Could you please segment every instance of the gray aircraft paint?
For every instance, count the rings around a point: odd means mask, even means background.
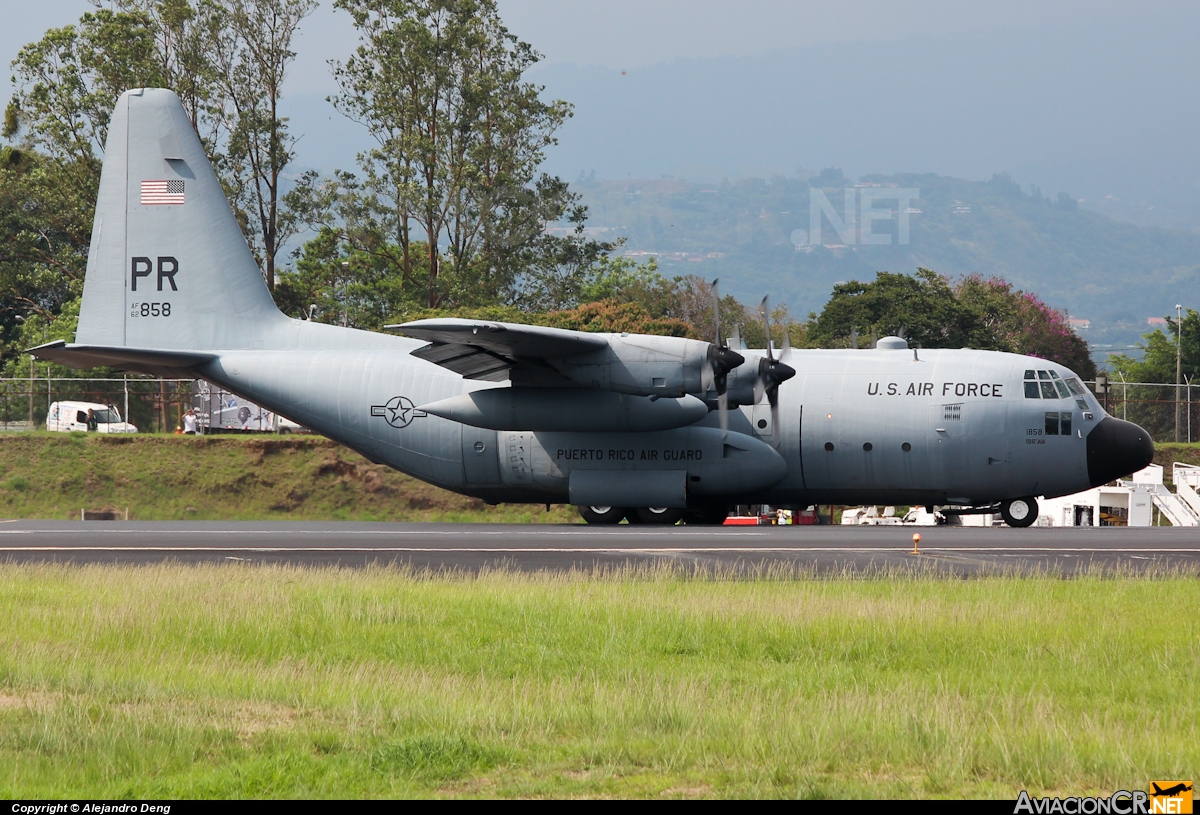
[[[688,426],[650,432],[565,432],[477,427],[420,410],[424,406],[509,383],[467,379],[447,368],[434,342],[290,319],[276,308],[195,133],[173,92],[145,88],[122,95],[111,120],[76,344],[53,343],[34,352],[70,365],[112,364],[133,371],[197,375],[352,447],[367,457],[442,487],[494,501],[529,502],[560,501],[606,505],[638,499],[647,506],[681,506],[687,503],[954,503],[979,505],[1032,495],[1060,495],[1090,487],[1087,435],[1106,416],[1089,393],[1085,412],[1071,399],[1025,399],[1021,391],[1024,370],[1053,370],[1066,379],[1072,372],[1044,360],[972,350],[791,351],[788,361],[798,373],[779,386],[777,421],[766,401],[730,410],[727,434],[722,432],[715,412]],[[567,385],[621,391],[630,399],[679,397],[691,405],[707,343],[631,335],[596,335],[490,324],[484,330],[535,350],[556,342],[574,356],[559,366]],[[183,181],[183,204],[142,205],[143,181]],[[747,361],[729,374],[730,392],[745,402],[764,351],[741,351]],[[1047,410],[1073,412],[1071,436],[1035,435]],[[432,339],[453,344],[464,328],[458,325]],[[562,403],[579,412],[579,396],[567,395]],[[545,384],[535,374],[525,385]]]

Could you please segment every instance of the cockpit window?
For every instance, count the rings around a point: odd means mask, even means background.
[[[1037,381],[1025,381],[1024,386],[1025,398],[1029,398],[1036,399],[1040,398],[1039,387]]]
[[[1049,372],[1051,379],[1055,380],[1059,380],[1060,378],[1058,374],[1055,371],[1051,370]]]
[[[1053,382],[1049,381],[1042,381],[1040,383],[1042,398],[1047,399],[1057,399],[1058,395]]]
[[[1033,380],[1036,378],[1034,369],[1027,369],[1024,373],[1024,380]]]
[[[1073,395],[1078,396],[1083,396],[1083,389],[1078,380],[1074,377],[1068,377],[1065,381],[1068,388]]]
[[[1039,380],[1049,380],[1050,378],[1049,372],[1045,370],[1037,370]]]
[[[1059,398],[1070,398],[1070,393],[1066,385],[1061,380],[1055,379],[1054,384],[1058,391]]]

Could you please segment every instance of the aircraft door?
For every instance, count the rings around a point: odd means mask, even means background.
[[[1010,441],[1007,431],[1007,406],[1003,403],[990,404],[979,400],[934,405],[932,451],[941,483],[946,485],[949,499],[969,499],[975,503],[985,503],[1005,493],[1012,471],[1010,463]]]
[[[497,431],[462,424],[461,446],[466,484],[477,485],[498,485],[500,480],[497,435]]]

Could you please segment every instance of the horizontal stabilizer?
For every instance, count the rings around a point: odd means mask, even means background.
[[[152,375],[167,375],[188,370],[216,359],[216,354],[199,352],[123,347],[67,344],[64,340],[58,340],[30,349],[26,352],[39,359],[54,362],[72,368],[107,366],[135,373],[144,373]]]

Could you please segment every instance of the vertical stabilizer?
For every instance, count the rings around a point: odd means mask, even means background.
[[[167,89],[131,89],[119,98],[109,126],[76,342],[85,345],[194,350],[260,348],[269,329],[287,319],[277,310],[202,146],[177,96]]]

